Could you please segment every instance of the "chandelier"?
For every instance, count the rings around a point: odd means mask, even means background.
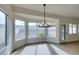
[[[46,4],[43,4],[44,8],[44,20],[43,24],[39,24],[39,27],[42,27],[47,28],[53,26],[51,25],[46,22],[45,15],[45,8]]]

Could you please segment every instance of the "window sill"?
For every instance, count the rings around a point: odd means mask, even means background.
[[[1,52],[7,48],[7,46],[6,46],[2,48],[1,47],[0,52]]]

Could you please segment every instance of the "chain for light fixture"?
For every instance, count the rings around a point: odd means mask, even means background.
[[[45,14],[45,8],[46,4],[43,4],[44,8],[44,23],[39,25],[39,27],[44,27],[45,28],[53,26],[51,25],[46,23]]]
[[[44,24],[46,24],[45,17],[45,8],[46,4],[43,4],[44,8]]]

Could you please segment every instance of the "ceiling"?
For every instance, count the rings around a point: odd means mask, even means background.
[[[46,7],[46,13],[55,14],[55,15],[64,16],[68,17],[79,18],[79,4],[47,4]],[[44,9],[42,4],[14,4],[14,6],[21,7],[22,8],[31,9],[31,10],[43,12],[43,8]]]
[[[25,14],[17,13],[13,13],[16,15],[28,18],[29,19],[37,19],[44,20],[44,17],[33,15]],[[46,22],[47,21],[56,20],[56,18],[51,18],[45,17]]]

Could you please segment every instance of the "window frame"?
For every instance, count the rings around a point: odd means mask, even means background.
[[[17,18],[15,20],[15,42],[22,40],[26,38],[26,25],[25,21]],[[25,35],[24,34],[25,37],[21,39],[16,39],[16,20],[23,21],[24,22],[24,26],[22,27],[24,27]]]
[[[77,25],[75,24],[73,24],[73,31],[72,29],[73,33],[73,34],[77,34]],[[75,28],[76,31],[74,31]]]
[[[31,39],[31,38],[37,38],[38,36],[37,34],[38,34],[38,27],[35,27],[36,26],[39,24],[35,22],[28,22],[28,39]],[[29,24],[33,23],[32,24],[36,24],[34,26],[36,30],[36,32],[35,31],[33,35],[35,35],[35,37],[31,37],[29,36],[30,35],[30,27]],[[33,25],[32,25],[33,26]],[[33,29],[32,29],[33,30]]]
[[[69,32],[70,35],[71,34],[77,34],[77,24],[72,24],[68,24],[70,25],[68,26],[72,25],[71,29],[71,33]],[[75,25],[75,27],[76,31],[74,33],[74,25]],[[70,26],[69,29],[69,30],[70,31]]]
[[[70,24],[69,25],[68,29],[69,27],[69,34],[73,34],[73,24]],[[71,27],[69,26],[71,25]],[[70,31],[71,31],[71,32],[70,33]]]
[[[2,48],[1,46],[0,49],[1,49],[6,46],[7,46],[7,22],[8,18],[7,20],[8,16],[8,15],[4,10],[0,9],[1,12],[5,14],[5,44]]]
[[[49,38],[56,38],[57,37],[56,34],[56,30],[57,28],[56,29],[56,25],[55,23],[52,27],[48,28],[48,31],[47,29],[48,35],[47,33],[48,37]],[[55,31],[52,32],[53,31],[50,32],[54,33],[53,32],[55,32],[55,36],[51,35],[53,36],[49,36],[50,33],[49,32],[50,30],[55,30]],[[55,29],[53,29],[53,28],[54,28]]]
[[[77,29],[79,35],[79,24],[77,25],[78,29],[77,27],[78,31]]]

